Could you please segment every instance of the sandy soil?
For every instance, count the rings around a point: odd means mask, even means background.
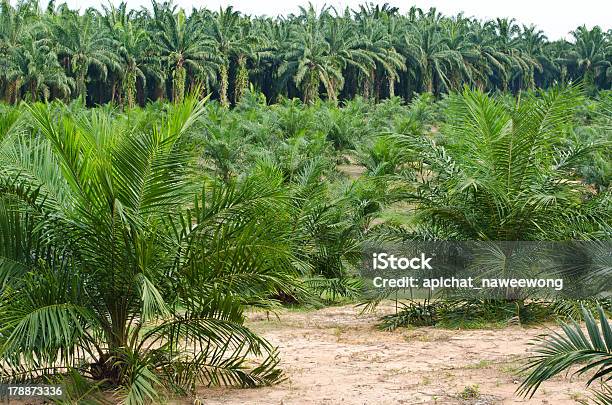
[[[348,179],[354,179],[352,180],[359,178],[366,170],[367,169],[363,166],[358,165],[354,164],[344,164],[342,165],[337,165],[336,168],[338,171],[344,174],[350,178]]]
[[[251,316],[249,325],[279,347],[287,380],[279,385],[255,389],[201,389],[197,398],[204,404],[472,404],[576,404],[585,399],[584,381],[559,378],[546,382],[531,400],[516,397],[514,392],[521,377],[519,371],[529,348],[528,342],[534,337],[549,330],[545,327],[527,329],[516,326],[496,330],[454,331],[431,328],[405,329],[389,332],[377,331],[374,326],[381,313],[393,311],[388,307],[379,309],[377,314],[361,315],[352,305],[307,312],[284,311],[278,314],[278,318],[259,313]],[[460,399],[459,394],[468,386],[478,385],[479,398],[467,400]]]

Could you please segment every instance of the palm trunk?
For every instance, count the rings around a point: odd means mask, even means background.
[[[163,101],[166,97],[167,86],[166,79],[162,79],[162,81],[156,85],[154,92],[154,99],[156,100]]]
[[[129,347],[127,314],[123,305],[123,300],[118,299],[117,302],[109,303],[107,305],[110,317],[110,322],[104,328],[107,349],[95,363],[91,364],[90,372],[95,380],[107,380],[116,386],[120,381],[121,377],[121,367],[116,363],[125,357],[125,349]]]
[[[595,81],[594,74],[593,70],[590,67],[586,69],[583,77],[584,85],[585,83],[587,89],[589,89],[593,86]]]
[[[433,94],[433,74],[432,70],[428,68],[426,71],[426,77],[425,75],[424,80],[425,88],[426,92]]]
[[[502,91],[505,92],[508,90],[508,79],[506,74],[502,75]]]
[[[318,94],[319,80],[318,73],[313,69],[307,74],[309,75],[306,82],[304,90],[303,100],[305,104],[311,104],[318,98]]]
[[[372,96],[373,90],[373,84],[374,86],[373,80],[375,73],[374,71],[371,71],[368,76],[364,79],[363,84],[363,96],[366,100],[370,98]]]
[[[8,82],[4,90],[4,99],[7,104],[10,104],[12,100],[12,86],[13,88],[12,82]]]
[[[567,75],[567,66],[563,66],[561,67],[560,76],[560,81],[563,85],[564,84],[566,83]]]
[[[326,89],[328,94],[328,100],[334,102],[332,103],[337,104],[337,90],[338,84],[337,84],[335,79],[331,78],[329,82],[329,87],[328,89],[326,85]]]
[[[433,80],[429,79],[426,84],[426,91],[429,93],[433,94]]]
[[[103,81],[99,81],[98,86],[98,102],[101,106],[103,104],[105,92],[104,90]]]
[[[136,103],[137,88],[136,87],[136,70],[134,66],[130,65],[125,73],[123,80],[123,99],[126,101],[128,108],[133,108]]]
[[[19,92],[20,85],[20,81],[21,80],[17,79],[12,82],[9,85],[7,89],[7,99],[8,103],[15,103],[15,104],[19,102],[20,95]]]
[[[180,103],[183,101],[185,90],[186,73],[186,69],[183,67],[182,62],[179,62],[176,67],[173,73],[173,101],[176,103]]]
[[[201,99],[205,98],[207,94],[208,87],[207,83],[207,79],[203,80],[199,78],[194,81],[192,88],[193,92],[198,91]]]
[[[30,84],[30,88],[31,100],[32,102],[36,102],[37,101],[36,92],[36,82],[34,79]]]
[[[116,87],[116,82],[113,78],[111,89],[111,104],[113,104],[115,103]]]
[[[228,86],[228,67],[226,63],[223,63],[220,68],[220,87],[219,91],[221,104],[225,107],[229,107],[229,101],[227,96]]]
[[[136,98],[139,105],[144,105],[145,100],[144,93],[144,88],[143,84],[136,81]]]
[[[83,102],[86,103],[87,94],[87,90],[85,82],[86,70],[84,72],[84,69],[80,69],[77,75],[76,88],[77,92],[77,96],[83,98]]]
[[[362,94],[363,98],[367,100],[370,96],[370,92],[369,79],[367,78],[364,80]]]
[[[126,101],[128,108],[133,108],[135,104],[136,94],[136,76],[134,71],[132,69],[126,73],[124,80],[124,97]]]
[[[236,105],[241,99],[249,84],[249,78],[248,71],[246,67],[246,57],[242,55],[238,59],[238,70],[236,76],[235,82],[234,99]]]
[[[391,98],[395,97],[395,78],[392,76],[390,76],[389,79],[389,98]]]

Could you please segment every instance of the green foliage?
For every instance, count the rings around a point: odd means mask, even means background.
[[[515,100],[505,97],[492,97],[481,92],[465,89],[463,93],[450,95],[443,103],[445,121],[440,127],[439,133],[426,133],[417,126],[401,131],[402,124],[390,126],[389,134],[375,138],[373,144],[364,148],[368,155],[361,159],[369,170],[384,175],[394,201],[400,201],[405,221],[386,221],[367,237],[375,241],[470,240],[498,241],[503,240],[608,240],[610,233],[610,189],[603,187],[593,188],[581,174],[581,167],[593,167],[592,157],[606,154],[609,142],[602,140],[583,141],[575,138],[573,114],[584,101],[580,87],[558,87],[545,92],[527,93]],[[526,290],[505,292],[505,300],[491,300],[457,296],[447,292],[440,298],[445,305],[409,305],[406,309],[384,319],[383,327],[395,327],[421,321],[417,314],[427,312],[432,323],[452,328],[514,323],[528,324],[570,314],[577,303],[573,299],[556,302],[539,301]],[[478,254],[479,264],[488,271],[503,275],[511,259],[522,252],[484,251]],[[610,271],[604,262],[607,252],[598,252],[595,256],[603,259],[589,267],[575,267],[572,277],[580,275],[595,278]],[[605,302],[600,293],[608,289],[606,282],[594,281],[589,295],[594,303]],[[368,298],[370,307],[391,296],[397,289],[381,289]],[[418,115],[418,104],[410,108],[410,114]],[[597,106],[606,115],[606,101]],[[605,123],[600,129],[606,134],[609,128]],[[534,269],[524,268],[525,274],[533,274]],[[564,259],[556,251],[556,261]]]
[[[513,324],[529,325],[544,322],[555,318],[555,313],[548,302],[534,302],[525,303],[500,300],[468,298],[469,299],[426,299],[422,301],[414,300],[406,302],[400,302],[401,308],[397,313],[382,317],[378,327],[384,330],[393,330],[399,327],[414,326],[435,326],[452,329],[474,329],[490,327],[501,327]]]
[[[459,398],[460,398],[464,400],[476,400],[476,399],[480,398],[481,394],[480,393],[480,389],[478,385],[470,385],[472,386],[467,386],[458,394]]]
[[[423,301],[418,301],[412,300],[407,303],[402,302],[401,307],[397,313],[384,316],[378,326],[379,329],[390,331],[397,329],[398,327],[413,326],[434,326],[438,321],[438,316],[441,306],[446,304],[439,301],[432,301],[427,299]]]
[[[181,139],[202,115],[204,104],[188,97],[183,103],[169,106],[163,115],[148,114],[140,122],[110,109],[76,110],[57,104],[27,106],[27,130],[19,131],[9,125],[1,146],[0,221],[0,318],[1,381],[20,381],[75,372],[105,389],[112,387],[123,402],[133,404],[158,401],[165,389],[191,394],[196,384],[253,386],[273,383],[282,378],[274,348],[243,325],[245,305],[270,307],[270,295],[281,290],[300,290],[288,218],[277,213],[290,211],[291,198],[280,186],[284,178],[278,173],[268,172],[223,184],[207,180],[194,188],[189,155],[181,149]],[[75,396],[90,396],[75,375]],[[251,364],[251,357],[259,357],[261,361]]]
[[[414,191],[405,196],[415,204],[420,227],[442,226],[445,231],[441,238],[484,240],[557,240],[593,238],[596,234],[609,232],[610,214],[610,195],[608,191],[596,194],[589,193],[576,177],[576,170],[592,151],[601,148],[600,144],[594,143],[571,145],[562,142],[568,137],[573,111],[582,99],[577,88],[555,88],[540,95],[525,95],[517,105],[510,108],[483,93],[465,90],[463,94],[452,99],[449,108],[449,124],[444,127],[445,145],[441,146],[427,137],[418,137],[402,134],[395,135],[396,142],[405,149],[404,156],[418,156],[417,177],[411,182]]]
[[[606,178],[608,115],[608,94],[587,100],[576,87],[522,93],[489,95],[466,89],[437,101],[432,94],[420,94],[407,104],[398,96],[378,103],[359,97],[336,106],[335,101],[286,99],[272,106],[255,87],[232,93],[241,99],[232,110],[201,95],[202,86],[189,91],[191,73],[206,69],[189,63],[185,60],[185,89],[177,88],[173,103],[157,101],[124,110],[109,104],[86,110],[82,101],[0,105],[0,320],[0,376],[3,381],[64,380],[70,385],[68,400],[98,402],[99,391],[112,390],[112,400],[133,403],[160,402],[168,393],[192,394],[198,385],[258,386],[282,380],[276,348],[244,326],[246,308],[273,310],[283,303],[307,304],[361,299],[366,283],[359,275],[365,241],[497,239],[548,240],[609,238],[610,196]],[[575,314],[578,305],[606,305],[605,300],[542,302],[517,293],[498,301],[447,296],[406,303],[398,313],[382,319],[385,330],[407,325],[431,325],[458,328],[530,323]],[[139,98],[159,84],[169,92],[173,86],[147,78],[147,91],[138,70],[146,67],[124,56],[118,62],[132,66],[136,80],[121,84],[119,98]],[[167,37],[194,29],[179,12],[163,16]],[[124,7],[109,11],[109,22],[118,38],[127,27]],[[364,23],[377,50],[391,52],[370,19]],[[607,273],[603,260],[573,270],[597,278]],[[356,80],[359,88],[377,88],[366,74],[372,66],[365,62]],[[503,256],[483,257],[492,270],[504,269]],[[245,22],[230,12],[217,22],[234,26]],[[247,54],[251,45],[234,43],[229,55]],[[371,307],[396,290],[383,290],[370,301]],[[158,59],[160,71],[180,68]],[[88,69],[89,84],[101,72]],[[230,55],[228,98],[232,91]],[[310,15],[313,30],[323,30]],[[392,66],[376,65],[391,75]],[[598,284],[585,293],[602,292]]]
[[[543,337],[538,340],[535,352],[526,368],[530,373],[518,390],[520,394],[531,397],[543,382],[575,366],[580,367],[573,373],[580,375],[590,373],[586,386],[590,386],[595,382],[601,382],[601,390],[595,393],[596,402],[603,404],[609,403],[612,398],[608,383],[612,369],[612,330],[603,310],[600,306],[597,310],[599,316],[600,326],[598,327],[597,322],[590,311],[583,309],[583,316],[588,334],[586,336],[578,323],[562,324],[562,331]]]

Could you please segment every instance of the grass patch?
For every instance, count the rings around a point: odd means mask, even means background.
[[[469,385],[471,386],[466,386],[458,395],[459,398],[465,400],[472,400],[480,398],[481,395],[480,390],[478,385]]]
[[[484,360],[481,360],[476,363],[471,364],[465,367],[467,369],[483,369],[491,367],[495,362],[491,360],[487,360],[483,359]]]

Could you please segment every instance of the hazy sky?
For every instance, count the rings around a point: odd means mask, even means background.
[[[455,14],[462,11],[468,16],[474,16],[482,19],[500,17],[515,17],[520,24],[534,24],[544,31],[550,39],[556,39],[567,36],[569,31],[575,29],[578,25],[585,24],[590,28],[595,25],[599,25],[605,29],[609,29],[612,18],[612,0],[584,0],[578,1],[556,0],[411,0],[407,1],[389,0],[388,3],[405,11],[413,5],[426,9],[433,6],[446,15]],[[239,10],[247,14],[251,14],[275,16],[281,14],[297,13],[298,6],[308,4],[306,0],[176,0],[175,3],[188,10],[194,7],[204,7],[217,9],[221,5],[233,5],[235,9]],[[313,0],[311,1],[318,9],[322,4],[332,5],[340,9],[348,6],[353,8],[367,1],[361,0],[331,0],[325,1]],[[64,0],[72,7],[85,8],[91,6],[98,7],[102,4],[106,4],[108,0]],[[142,6],[149,6],[151,0],[126,0],[128,5],[133,8],[138,8]],[[385,0],[373,2],[383,4]],[[117,4],[119,0],[112,0]],[[56,1],[61,4],[62,0]]]

